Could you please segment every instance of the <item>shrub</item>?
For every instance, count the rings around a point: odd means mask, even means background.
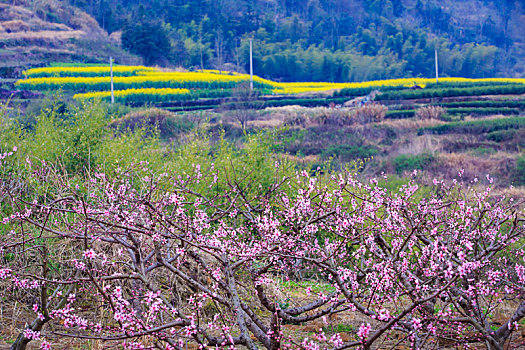
[[[416,119],[424,120],[429,119],[439,119],[446,113],[446,109],[442,107],[438,106],[425,106],[420,108],[419,108],[415,114]]]
[[[516,166],[514,170],[511,175],[512,180],[515,185],[521,185],[521,186],[525,185],[525,156],[522,155],[516,159]]]
[[[487,134],[486,138],[490,141],[498,142],[503,142],[512,140],[516,134],[517,130],[511,129],[509,130],[500,130],[491,132]]]
[[[397,174],[402,175],[406,171],[419,170],[423,170],[435,161],[435,157],[427,152],[422,154],[414,155],[409,155],[405,154],[395,157],[392,161],[393,166]]]
[[[147,108],[149,109],[137,110],[129,113],[124,116],[123,117],[112,122],[113,126],[119,129],[128,129],[135,132],[138,129],[146,128],[152,131],[158,129],[161,138],[169,138],[181,132],[187,132],[192,129],[193,125],[190,121],[167,110],[156,108]]]

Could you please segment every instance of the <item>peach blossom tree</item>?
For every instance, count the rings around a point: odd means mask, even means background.
[[[450,184],[435,180],[433,191],[423,190],[413,181],[395,191],[389,191],[376,180],[364,183],[348,172],[314,179],[306,171],[286,178],[276,162],[274,181],[266,188],[259,188],[236,176],[233,168],[229,172],[195,166],[190,174],[153,173],[144,162],[111,174],[96,173],[79,184],[43,165],[36,167],[27,186],[37,188],[52,180],[57,185],[53,190],[35,190],[24,197],[6,180],[1,186],[5,216],[0,226],[0,284],[2,295],[28,305],[31,319],[12,345],[12,349],[24,349],[30,341],[39,342],[42,349],[50,349],[54,339],[97,340],[128,349],[186,349],[189,344],[199,348],[298,349],[386,349],[404,345],[414,349],[440,348],[460,344],[467,348],[506,349],[525,314],[524,229],[521,202],[492,195],[490,185],[480,191],[457,182]],[[337,315],[353,315],[359,323],[340,332],[329,332],[325,326],[308,335],[290,331],[290,326],[324,322]],[[284,300],[281,291],[287,281],[299,282],[310,279],[325,287],[320,292],[311,286],[301,288],[294,298]],[[498,325],[494,316],[503,305],[512,309]]]

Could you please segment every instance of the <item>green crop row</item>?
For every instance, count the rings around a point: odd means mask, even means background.
[[[437,105],[442,107],[451,108],[506,108],[504,107],[510,108],[514,108],[525,109],[525,100],[489,100],[485,101],[466,101],[460,102],[440,103],[432,104]]]
[[[447,108],[447,114],[452,115],[472,115],[476,116],[497,115],[516,115],[520,113],[520,110],[516,108]],[[414,117],[416,114],[416,110],[389,110],[386,114],[386,119],[406,119]]]
[[[167,107],[163,109],[165,109],[174,112],[196,111],[202,110],[206,110],[213,109],[218,107],[218,105],[206,105],[204,106],[196,106],[176,107]]]
[[[332,97],[336,98],[339,97],[356,97],[363,96],[367,95],[376,90],[384,92],[389,91],[398,91],[402,90],[407,89],[407,87],[401,86],[370,86],[372,87],[352,88],[344,88],[340,90],[333,93]]]
[[[479,120],[467,122],[455,122],[429,127],[418,129],[418,135],[429,134],[450,134],[454,133],[467,134],[479,134],[492,132],[500,130],[516,129],[525,127],[525,118],[521,117],[514,117],[508,118],[486,120]]]
[[[416,112],[415,110],[388,110],[386,114],[385,118],[390,119],[408,119],[414,117]]]
[[[305,107],[311,107],[326,106],[332,103],[336,105],[342,104],[348,100],[347,98],[331,98],[329,99],[295,99],[273,100],[265,101],[264,104],[265,107],[278,107],[292,105],[297,105]]]
[[[443,88],[466,88],[477,87],[494,86],[515,85],[519,85],[522,83],[513,81],[505,82],[496,80],[494,81],[448,81],[436,83],[429,83],[426,85],[426,89]]]
[[[490,107],[486,108],[448,108],[446,113],[455,115],[459,114],[464,115],[475,115],[479,116],[494,115],[516,115],[520,113],[520,110],[516,108],[495,108]]]
[[[411,99],[426,98],[443,97],[466,96],[496,95],[511,94],[521,94],[525,93],[525,84],[511,84],[507,85],[487,86],[478,87],[460,88],[435,88],[415,90],[392,91],[383,93],[376,96],[376,100],[380,101],[387,100],[396,100]]]

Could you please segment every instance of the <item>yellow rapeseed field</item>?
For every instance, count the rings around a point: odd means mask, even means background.
[[[117,91],[123,91],[121,97],[140,94],[151,96],[158,94],[159,101],[169,94],[181,94],[175,91],[187,91],[183,89],[223,91],[234,88],[243,83],[247,84],[251,77],[247,74],[213,70],[190,72],[162,71],[156,68],[140,66],[114,66],[114,86]],[[18,88],[29,90],[54,90],[61,89],[82,92],[102,92],[94,94],[74,95],[78,98],[108,97],[110,83],[109,66],[97,66],[95,67],[52,67],[31,69],[24,72],[26,78],[15,82]],[[393,79],[346,83],[306,82],[280,83],[254,76],[254,86],[259,89],[264,89],[266,93],[283,94],[295,94],[336,90],[347,88],[354,89],[359,88],[409,86],[418,85],[423,87],[436,80],[424,78],[413,78]],[[525,79],[499,78],[473,79],[463,78],[441,78],[440,82],[448,83],[475,82],[508,83],[520,83],[525,84]]]
[[[311,82],[306,82],[302,83],[298,82],[290,83],[274,83],[275,88],[273,93],[288,94],[294,94],[307,92],[324,91],[347,88],[358,88],[379,87],[390,86],[388,87],[403,86],[410,87],[408,86],[418,85],[422,87],[426,86],[427,84],[435,82],[435,79],[425,78],[404,78],[402,79],[394,79],[347,83],[333,83]],[[487,78],[479,79],[463,78],[449,77],[447,78],[440,78],[439,82],[448,83],[476,82],[509,83],[520,83],[525,84],[525,79],[511,78]]]
[[[109,76],[110,72],[110,66],[88,66],[86,67],[47,67],[30,69],[23,71],[23,75],[28,78],[60,77],[86,77]],[[138,66],[113,66],[113,72],[115,76],[132,76],[144,72],[151,71],[155,71],[156,69],[152,67]]]
[[[114,91],[115,99],[120,102],[161,102],[182,99],[190,94],[190,90],[186,89],[180,89],[164,88],[160,89],[150,88],[146,88],[142,89],[131,89]],[[109,99],[111,95],[111,91],[103,91],[99,92],[92,92],[79,94],[75,94],[73,97],[78,100],[99,99]]]

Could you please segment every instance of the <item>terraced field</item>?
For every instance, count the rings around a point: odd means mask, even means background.
[[[280,83],[254,76],[254,92],[249,91],[250,75],[209,70],[194,72],[163,71],[159,69],[140,66],[115,66],[114,71],[115,100],[131,108],[156,107],[173,112],[169,122],[170,127],[160,133],[169,139],[176,137],[176,133],[186,132],[201,119],[210,120],[212,130],[224,129],[226,137],[233,139],[242,135],[247,130],[285,127],[283,144],[275,146],[292,157],[311,163],[313,169],[328,160],[337,168],[355,160],[366,159],[364,171],[375,175],[385,172],[404,176],[406,172],[418,169],[429,173],[429,177],[455,177],[458,169],[467,169],[463,178],[472,180],[481,174],[494,174],[502,184],[525,185],[525,158],[522,151],[525,146],[525,79],[480,79],[444,78],[438,83],[431,79],[397,79],[340,84],[330,83]],[[59,92],[80,102],[96,99],[110,101],[110,87],[109,66],[72,67],[68,66],[31,69],[24,72],[24,78],[15,83],[15,98],[33,98],[39,94],[51,97]]]
[[[525,93],[525,79],[490,78],[486,79],[444,78],[437,85],[433,79],[416,78],[373,81],[350,83],[317,83],[307,82],[285,83],[275,82],[254,76],[255,93],[249,96],[251,103],[250,108],[257,109],[290,105],[299,105],[308,107],[338,105],[358,97],[373,94],[375,100],[390,107],[389,118],[404,118],[414,115],[415,109],[422,103],[439,104],[450,109],[448,113],[453,115],[476,114],[485,115],[493,113],[517,114],[523,106],[522,101],[488,100],[482,96],[513,96]],[[151,104],[173,110],[192,110],[213,109],[224,103],[239,100],[239,90],[246,90],[250,81],[249,75],[230,72],[222,72],[211,70],[192,72],[163,71],[155,68],[140,66],[114,66],[115,101],[132,105]],[[18,90],[43,92],[48,95],[60,90],[72,95],[78,100],[100,99],[109,100],[110,79],[108,66],[66,66],[37,68],[24,71],[24,79],[17,81],[15,85]],[[468,97],[479,98],[462,105],[456,100]],[[364,102],[371,100],[370,95]]]

